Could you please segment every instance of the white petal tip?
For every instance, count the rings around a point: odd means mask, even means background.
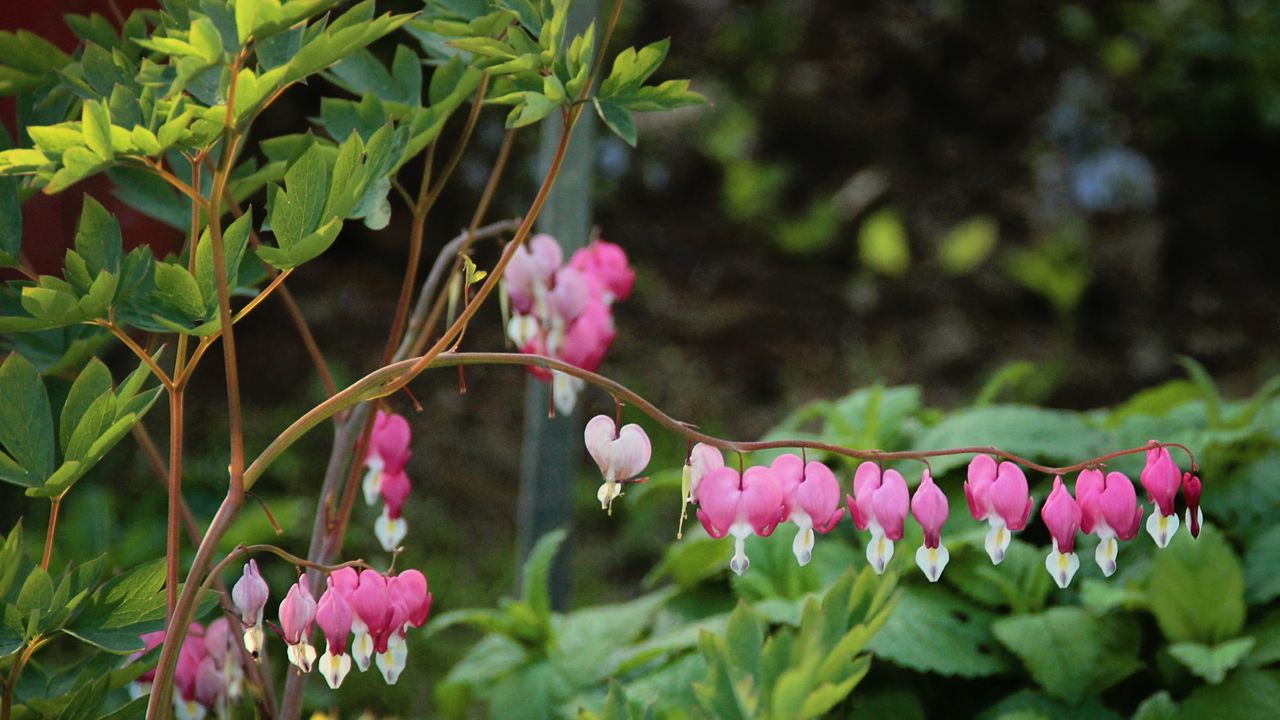
[[[1156,511],[1149,516],[1146,525],[1146,529],[1159,548],[1166,548],[1178,529],[1180,522],[1176,514],[1165,516]]]
[[[1047,555],[1045,563],[1046,568],[1060,589],[1066,589],[1081,565],[1076,553],[1064,553],[1054,550]]]
[[[298,668],[301,673],[309,673],[316,659],[316,653],[315,648],[305,641],[294,645],[289,645],[287,652],[287,656],[289,661]]]
[[[949,553],[945,546],[940,545],[936,548],[929,548],[922,546],[916,550],[915,560],[918,566],[930,582],[937,582],[949,560]]]
[[[384,513],[375,522],[375,533],[383,549],[388,552],[392,552],[398,547],[407,535],[407,523],[403,517],[394,519],[390,518]]]
[[[338,689],[351,669],[352,661],[350,656],[345,654],[334,656],[327,650],[319,659],[318,666],[328,685],[332,689]]]
[[[894,542],[880,535],[873,534],[871,542],[867,545],[866,554],[868,562],[873,568],[877,574],[883,574],[893,556],[894,550]]]

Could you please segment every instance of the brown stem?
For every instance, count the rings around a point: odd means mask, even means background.
[[[41,569],[47,571],[50,563],[53,546],[59,514],[60,506],[65,493],[64,493],[51,498],[51,504],[48,524],[46,531],[46,536],[41,563]]]
[[[166,623],[171,619],[177,603],[180,575],[181,543],[179,530],[182,518],[183,501],[182,488],[184,423],[184,393],[182,388],[174,388],[169,392],[170,415],[168,473],[168,493],[166,539]]]
[[[155,361],[152,356],[126,333],[113,323],[106,320],[98,320],[91,323],[107,329],[142,361],[160,381],[165,388],[172,390],[173,382],[170,377]]]
[[[35,652],[49,640],[41,636],[33,637],[14,662],[6,682],[3,697],[0,701],[0,720],[10,720],[12,713],[12,703],[18,681],[25,666]]]

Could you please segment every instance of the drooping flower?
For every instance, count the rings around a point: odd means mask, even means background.
[[[1061,477],[1055,477],[1053,488],[1041,509],[1041,516],[1051,535],[1053,549],[1046,558],[1045,567],[1060,588],[1066,588],[1080,567],[1079,559],[1074,551],[1075,536],[1080,527],[1082,516],[1081,508],[1062,482]]]
[[[402,516],[403,507],[411,491],[411,486],[407,474],[402,470],[383,474],[380,491],[384,503],[383,511],[375,523],[375,534],[384,550],[390,552],[395,550],[407,534],[407,522]]]
[[[1024,529],[1029,519],[1033,504],[1030,497],[1026,477],[1018,466],[1009,462],[996,463],[990,456],[978,455],[971,462],[968,469],[968,479],[964,487],[968,504],[972,515],[978,521],[986,521],[991,525],[984,546],[994,565],[1002,562],[1011,539],[1011,532]]]
[[[304,573],[288,592],[279,609],[280,622],[283,635],[288,646],[287,655],[290,662],[296,666],[304,673],[309,672],[316,658],[315,648],[309,642],[313,624],[317,609],[317,603],[309,587],[307,576]]]
[[[1176,512],[1175,503],[1176,494],[1181,484],[1182,474],[1167,448],[1153,445],[1147,452],[1146,464],[1140,476],[1140,480],[1154,506],[1152,514],[1148,518],[1146,525],[1148,532],[1160,548],[1166,547],[1179,528],[1179,519]]]
[[[205,630],[203,640],[208,655],[214,660],[221,679],[222,688],[221,699],[226,703],[234,703],[243,695],[244,673],[241,656],[232,634],[230,622],[226,617],[219,617],[209,623]],[[211,704],[210,709],[215,709]]]
[[[588,451],[603,475],[604,481],[597,494],[602,509],[611,510],[612,501],[622,494],[620,484],[641,474],[651,458],[651,444],[644,430],[639,425],[629,424],[618,430],[613,419],[605,415],[598,415],[588,422],[584,431],[584,440]]]
[[[392,631],[393,611],[386,580],[382,575],[370,569],[360,572],[358,585],[347,599],[359,623],[353,621],[354,639],[352,645],[352,656],[361,672],[367,670],[375,653],[386,653],[389,636]]]
[[[595,240],[587,246],[576,251],[569,262],[571,266],[600,279],[609,296],[608,301],[622,300],[629,296],[635,281],[635,272],[630,266],[626,253],[619,245],[601,240]]]
[[[251,559],[244,566],[242,577],[234,585],[232,591],[232,599],[244,629],[244,645],[247,652],[256,659],[264,642],[264,635],[262,623],[264,610],[269,594],[269,589],[259,572],[256,560]]]
[[[378,501],[383,477],[390,474],[402,473],[410,457],[411,431],[407,419],[400,415],[378,411],[370,437],[368,450],[365,459],[366,473],[363,479],[362,488],[366,504],[372,505]]]
[[[749,565],[745,550],[745,540],[749,535],[769,536],[783,519],[784,499],[781,487],[772,470],[766,467],[751,467],[742,474],[731,468],[721,467],[712,470],[703,478],[698,493],[698,518],[710,536],[718,539],[731,534],[735,542],[735,553],[729,567],[739,575],[743,574]]]
[[[785,519],[789,520],[797,526],[797,531],[793,544],[793,552],[802,567],[811,561],[816,532],[825,534],[831,530],[845,514],[840,504],[841,494],[839,484],[833,472],[825,465],[816,461],[805,464],[802,458],[793,454],[784,454],[775,459],[771,468],[782,489]]]
[[[1200,502],[1202,491],[1202,484],[1197,475],[1188,472],[1183,474],[1182,483],[1183,494],[1187,504],[1186,516],[1188,528],[1193,539],[1198,537],[1203,520],[1203,514],[1200,507]]]
[[[563,253],[559,244],[553,237],[545,234],[536,234],[524,246],[516,249],[503,274],[503,278],[512,306],[518,313],[527,314],[532,310],[535,302],[544,291],[554,273],[563,263]]]
[[[347,652],[348,637],[352,630],[354,615],[343,591],[335,586],[334,579],[330,576],[326,590],[318,601],[315,620],[325,637],[325,652],[320,656],[318,666],[327,683],[331,689],[337,689],[350,671],[352,661]]]
[[[1079,473],[1075,487],[1075,495],[1081,511],[1081,531],[1094,534],[1100,539],[1095,552],[1095,561],[1106,576],[1111,576],[1117,570],[1118,541],[1127,541],[1135,538],[1141,526],[1143,510],[1138,503],[1135,489],[1128,477],[1118,472],[1105,473],[1096,469],[1087,469]]]
[[[899,472],[893,469],[882,472],[879,465],[873,462],[863,462],[856,470],[854,480],[854,494],[846,498],[856,527],[862,531],[870,530],[872,537],[866,548],[867,560],[878,573],[882,573],[893,556],[894,542],[903,537],[905,519],[910,509],[910,494],[905,481]]]
[[[921,482],[911,500],[911,513],[924,530],[924,542],[916,553],[916,562],[930,582],[937,582],[949,560],[949,552],[941,540],[940,533],[949,515],[949,504],[946,496],[933,480],[928,469],[924,469]]]

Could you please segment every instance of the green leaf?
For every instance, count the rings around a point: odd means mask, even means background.
[[[560,546],[568,535],[565,529],[557,529],[541,537],[531,550],[522,571],[521,596],[545,622],[550,617],[551,607],[550,589],[549,585],[552,566]]]
[[[92,595],[70,628],[64,629],[67,633],[109,652],[121,654],[130,653],[142,649],[140,634],[162,628],[166,596],[163,591],[165,564],[162,558],[144,564],[107,582]]]
[[[46,610],[53,598],[54,590],[52,579],[45,570],[37,566],[33,568],[25,580],[16,599],[16,607],[24,616],[30,615],[34,610]]]
[[[0,598],[7,597],[10,588],[16,579],[20,568],[25,558],[22,553],[22,525],[20,519],[12,528],[0,549]]]
[[[594,98],[594,104],[599,116],[609,129],[630,146],[635,147],[637,140],[636,128],[633,117],[630,111],[622,106],[600,98]]]
[[[224,264],[229,291],[234,291],[238,284],[238,272],[248,245],[248,239],[252,224],[252,207],[242,216],[225,228],[222,237]],[[201,295],[207,306],[205,312],[211,316],[218,304],[218,293],[211,232],[206,228],[197,244],[195,270],[195,277]]]
[[[1170,654],[1184,665],[1194,674],[1212,684],[1222,683],[1228,672],[1236,667],[1248,656],[1255,646],[1255,640],[1251,637],[1243,637],[1211,647],[1197,643],[1186,642],[1171,644],[1168,649]]]
[[[59,419],[59,443],[65,454],[73,433],[80,424],[90,406],[98,399],[112,390],[112,380],[111,373],[103,363],[95,357],[91,359],[73,383],[65,401]]]
[[[896,609],[869,646],[877,655],[907,668],[949,676],[982,677],[1003,673],[1010,668],[1006,657],[1000,650],[990,630],[995,614],[959,600],[942,588],[906,588],[902,590]]]
[[[545,118],[561,105],[540,93],[532,92],[527,92],[522,103],[513,108],[507,117],[506,128],[516,128],[529,125]]]
[[[68,703],[57,716],[55,720],[90,720],[96,716],[98,710],[110,687],[111,675],[104,675],[93,681],[81,684],[71,695]]]
[[[155,267],[154,281],[156,286],[155,299],[161,303],[176,310],[188,319],[201,319],[205,317],[206,307],[199,285],[196,280],[185,267],[176,263],[166,262],[158,262]]]
[[[1250,604],[1266,604],[1280,596],[1280,572],[1276,572],[1280,565],[1280,525],[1269,530],[1249,543],[1245,554],[1244,565],[1244,576],[1247,588],[1247,599]]]
[[[907,232],[898,213],[892,210],[885,209],[877,211],[862,222],[862,227],[858,229],[858,256],[862,263],[874,272],[891,277],[901,277],[911,265],[911,249],[907,241]]]
[[[1138,637],[1136,630],[1126,633],[1114,622],[1103,622],[1080,607],[1057,607],[1036,615],[1018,615],[999,619],[992,625],[992,631],[1001,642],[1020,658],[1036,682],[1050,695],[1073,702],[1077,701],[1123,679],[1141,666],[1137,661]],[[1131,640],[1128,644],[1117,642],[1118,637]]]
[[[1280,673],[1272,671],[1242,671],[1233,674],[1222,683],[1215,685],[1205,685],[1198,688],[1182,703],[1179,717],[1197,720],[1272,720],[1280,716]]]
[[[190,40],[200,56],[209,64],[216,64],[222,61],[224,49],[221,36],[213,22],[208,17],[201,17],[192,22],[190,29]]]
[[[999,237],[999,225],[993,217],[985,215],[979,215],[968,219],[954,227],[943,237],[938,253],[939,262],[945,272],[954,275],[963,275],[972,272],[983,264],[995,248]]]
[[[1243,627],[1245,617],[1244,580],[1239,561],[1220,532],[1212,526],[1206,526],[1198,539],[1192,540],[1187,533],[1178,533],[1167,548],[1157,554],[1149,575],[1147,586],[1148,603],[1165,637],[1174,642],[1191,641],[1207,644],[1214,644],[1236,637]],[[1213,593],[1204,591],[1212,587]]]
[[[76,252],[85,260],[90,276],[96,276],[104,270],[113,274],[119,272],[122,254],[122,239],[120,229],[115,219],[103,206],[86,193],[75,239]]]
[[[55,462],[54,433],[52,414],[46,389],[33,365],[20,355],[12,352],[0,367],[0,397],[5,398],[0,404],[0,443],[11,458],[26,472],[21,480],[12,476],[4,471],[2,479],[29,487],[38,485],[53,472]]]
[[[1160,691],[1145,699],[1132,716],[1132,720],[1176,720],[1179,716],[1179,708],[1167,691]]]
[[[82,124],[85,143],[91,151],[104,160],[110,160],[114,158],[114,151],[111,140],[111,122],[108,109],[105,102],[85,101],[82,106]]]
[[[632,716],[625,692],[620,684],[614,679],[610,678],[602,716],[602,720],[630,720]]]

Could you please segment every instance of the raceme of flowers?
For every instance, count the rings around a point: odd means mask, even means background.
[[[343,566],[327,575],[325,591],[316,600],[305,573],[290,587],[278,610],[279,626],[272,628],[286,641],[288,661],[304,674],[317,667],[331,689],[338,689],[354,665],[362,673],[375,663],[387,684],[395,684],[408,662],[407,630],[424,626],[433,603],[424,574],[411,568],[393,575]],[[270,592],[254,560],[249,560],[231,592],[237,620],[243,627],[243,654],[227,617],[215,619],[206,627],[193,623],[184,639],[177,663],[175,679],[175,715],[182,720],[201,720],[210,714],[223,719],[244,694],[244,657],[257,660],[264,641],[264,613]],[[164,642],[164,630],[141,635],[145,649],[130,657],[131,662]],[[134,698],[149,694],[155,670],[142,674],[130,687]],[[311,639],[317,625],[322,635],[319,654]]]
[[[599,367],[615,336],[612,304],[629,296],[636,278],[624,250],[615,244],[598,239],[575,251],[566,265],[559,241],[549,235],[539,233],[517,250],[503,273],[503,282],[512,313],[507,326],[507,336],[521,352],[550,356],[591,372]],[[571,413],[583,384],[580,379],[542,368],[529,367],[534,376],[551,383],[555,407],[562,413]]]
[[[698,504],[697,517],[712,538],[733,537],[735,551],[729,567],[740,575],[750,566],[744,543],[749,536],[770,536],[779,525],[790,522],[797,527],[792,547],[800,566],[810,562],[816,537],[833,529],[844,516],[840,483],[829,466],[791,454],[780,455],[770,465],[751,467],[742,472],[726,466],[720,450],[701,443],[693,445],[685,464],[681,501]],[[1099,540],[1094,559],[1107,577],[1117,570],[1118,543],[1136,538],[1144,515],[1133,482],[1122,473],[1090,468],[1078,473],[1073,494],[1059,475],[1039,512],[1053,540],[1044,565],[1059,587],[1066,588],[1081,565],[1075,551],[1076,533],[1095,534]],[[871,534],[865,550],[868,563],[881,574],[894,555],[894,543],[903,538],[908,514],[921,526],[925,540],[915,553],[916,564],[932,583],[939,579],[950,557],[940,535],[949,515],[949,501],[926,468],[913,494],[897,469],[883,469],[875,462],[862,462],[853,475],[853,492],[843,498],[856,529]],[[970,462],[964,492],[971,517],[990,526],[983,545],[992,563],[1002,563],[1014,533],[1026,528],[1035,506],[1024,471],[1014,463],[979,454]],[[1140,479],[1153,508],[1144,526],[1159,547],[1165,548],[1180,526],[1174,503],[1180,489],[1186,505],[1186,522],[1193,537],[1198,536],[1203,519],[1200,507],[1201,482],[1195,474],[1181,471],[1166,448],[1152,441]],[[642,428],[632,423],[618,429],[614,420],[602,414],[589,421],[583,435],[588,450],[605,479],[598,493],[603,508],[609,508],[625,483],[638,482],[651,456],[651,443]]]
[[[364,461],[366,471],[362,484],[364,499],[371,506],[382,500],[383,511],[375,523],[375,534],[382,548],[388,552],[395,551],[407,534],[407,523],[401,513],[411,491],[411,485],[405,469],[410,456],[411,431],[408,421],[401,415],[377,411]]]

